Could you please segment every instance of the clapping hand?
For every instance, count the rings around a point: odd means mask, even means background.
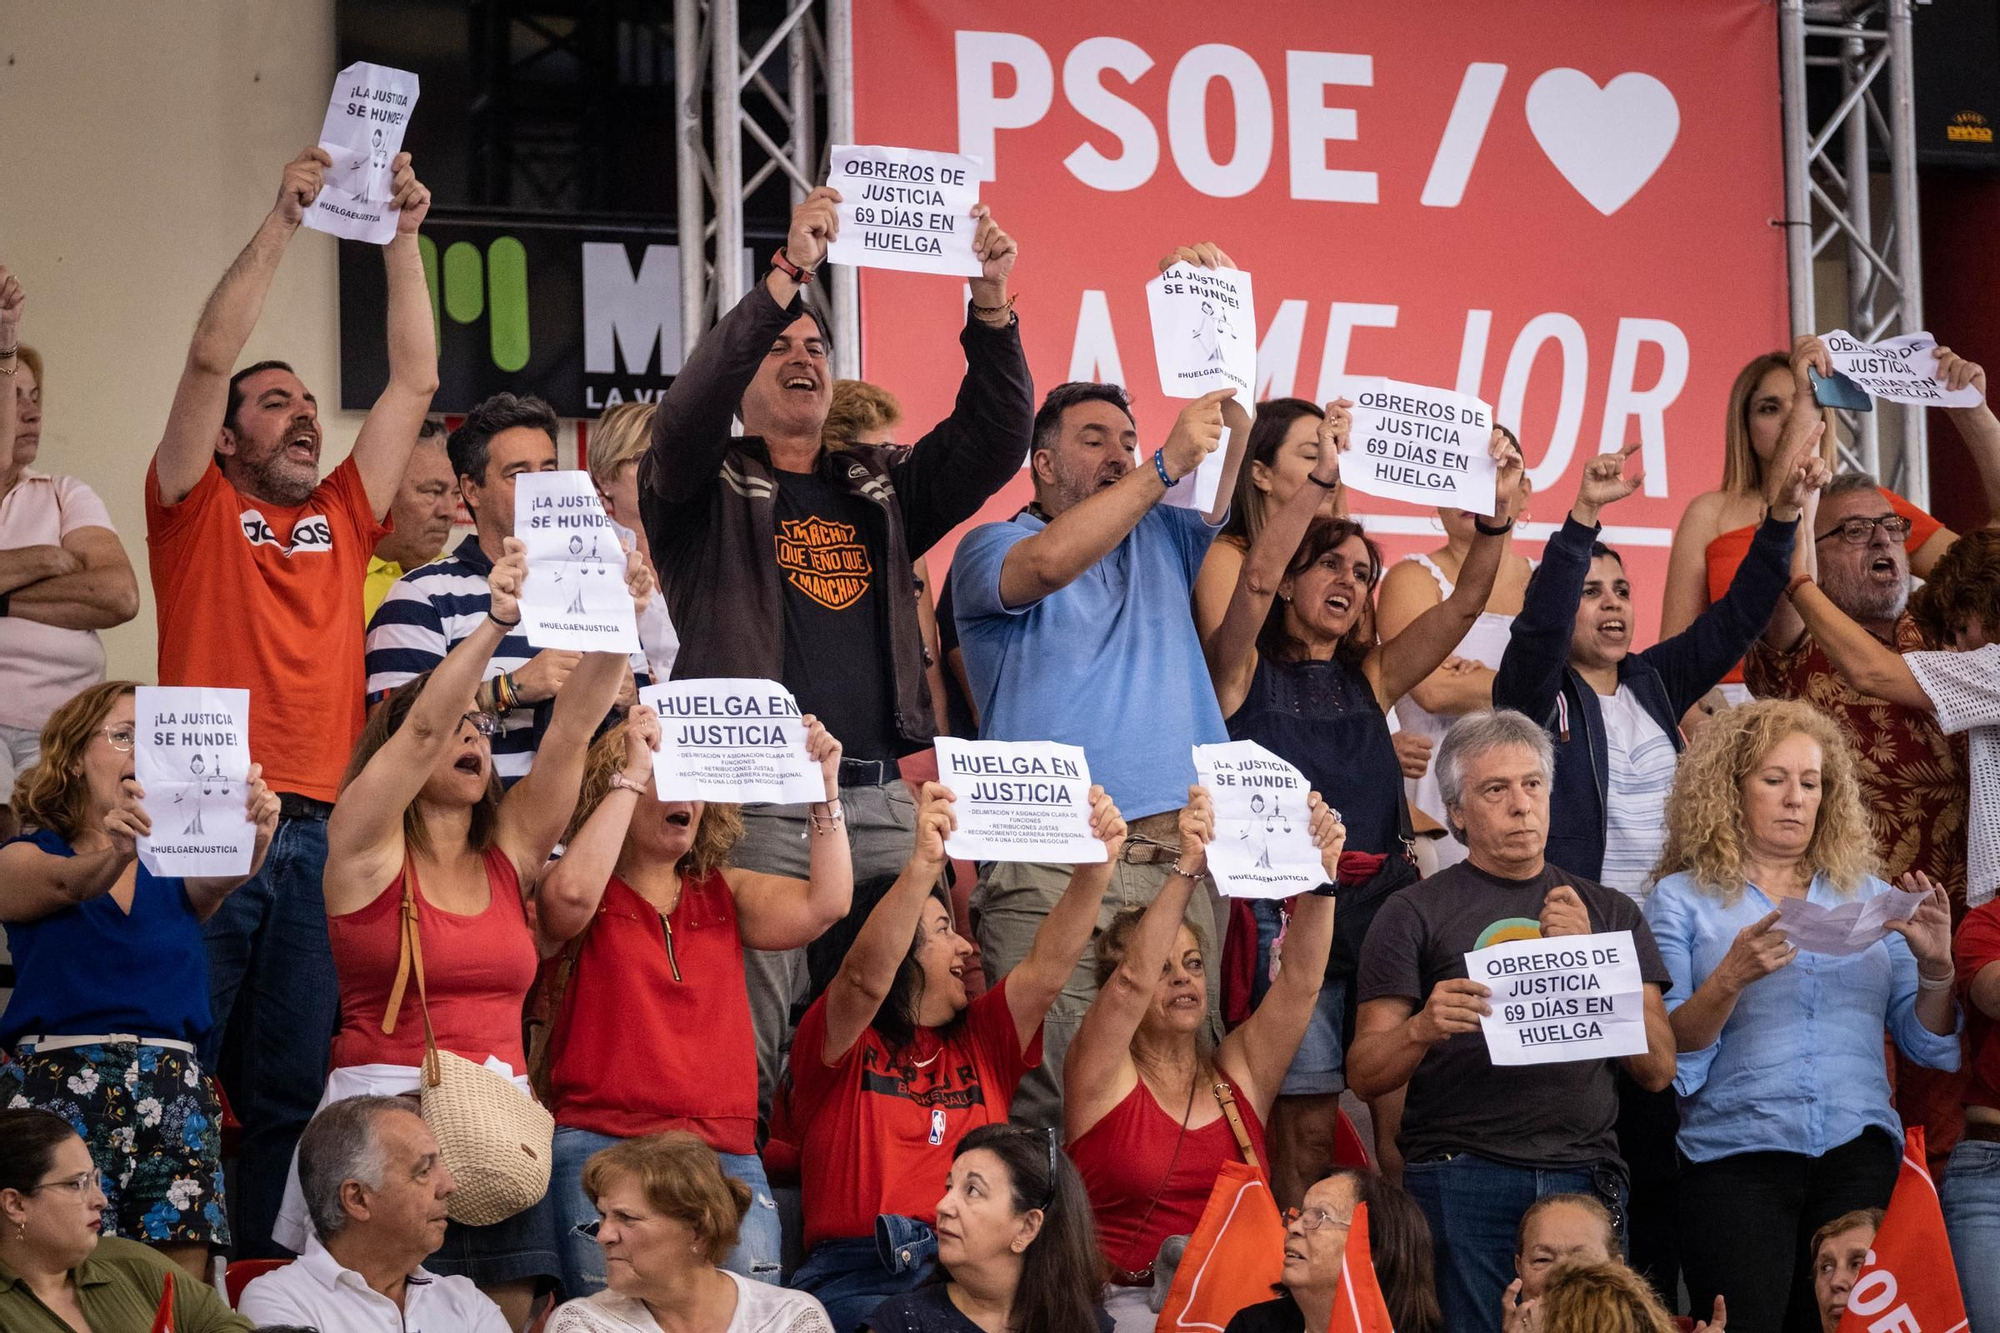
[[[1327,884],[1337,884],[1340,858],[1344,849],[1347,831],[1338,811],[1326,804],[1316,790],[1308,794],[1308,829],[1319,855]]]
[[[1639,489],[1644,479],[1643,469],[1627,477],[1624,472],[1628,462],[1642,447],[1640,441],[1631,441],[1617,451],[1600,454],[1586,462],[1583,469],[1577,496],[1570,515],[1581,525],[1595,528],[1602,507],[1628,497]]]

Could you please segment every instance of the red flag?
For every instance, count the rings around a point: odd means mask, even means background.
[[[1885,1217],[1848,1299],[1837,1333],[1964,1333],[1968,1322],[1936,1190],[1926,1164],[1924,1132],[1920,1126],[1908,1129],[1900,1173]]]
[[[1282,1271],[1285,1229],[1263,1175],[1243,1162],[1224,1162],[1203,1213],[1191,1235],[1156,1326],[1157,1333],[1219,1333],[1240,1309],[1269,1299]]]
[[[1368,1238],[1367,1205],[1357,1204],[1348,1233],[1328,1333],[1394,1333],[1393,1325],[1374,1271]]]
[[[163,1290],[151,1328],[151,1333],[174,1333],[174,1321],[173,1314],[175,1287],[175,1274],[170,1270],[164,1276]]]

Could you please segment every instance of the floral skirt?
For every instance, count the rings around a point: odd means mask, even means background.
[[[221,1161],[220,1106],[215,1086],[192,1055],[169,1048],[131,1043],[106,1043],[39,1052],[24,1044],[10,1063],[0,1064],[0,1106],[43,1109],[69,1120],[91,1151],[108,1199],[102,1233],[151,1245],[205,1244],[220,1249],[229,1245]]]

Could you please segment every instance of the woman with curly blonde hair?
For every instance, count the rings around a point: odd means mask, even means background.
[[[1784,925],[1893,892],[1873,871],[1872,838],[1848,743],[1834,725],[1803,702],[1761,701],[1721,713],[1701,730],[1684,758],[1667,809],[1669,835],[1645,914],[1674,981],[1667,1000],[1679,1053],[1680,1239],[1688,1287],[1698,1310],[1726,1296],[1732,1328],[1760,1333],[1811,1325],[1810,1262],[1801,1241],[1827,1220],[1857,1208],[1886,1206],[1901,1157],[1901,1129],[1891,1105],[1881,1039],[1885,1027],[1911,1061],[1935,1069],[1956,1070],[1959,1059],[1949,913],[1943,891],[1920,874],[1903,876],[1903,889],[1922,898],[1893,908],[1884,933],[1820,952],[1792,944]]]
[[[1540,1302],[1539,1318],[1535,1325],[1540,1333],[1674,1333],[1676,1324],[1645,1279],[1617,1261],[1567,1264],[1556,1269]]]
[[[545,1020],[528,1061],[538,1092],[557,1120],[550,1191],[559,1213],[563,1286],[570,1296],[587,1296],[606,1286],[605,1251],[574,1228],[597,1220],[583,1168],[593,1154],[624,1141],[675,1130],[688,1130],[719,1155],[724,1173],[747,1187],[752,1200],[739,1233],[719,1257],[722,1267],[750,1280],[777,1281],[781,1230],[756,1145],[758,1078],[743,951],[802,948],[848,912],[853,894],[850,850],[837,799],[841,746],[813,716],[805,716],[807,753],[822,767],[826,805],[812,807],[808,881],[729,867],[728,854],[743,830],[740,807],[655,797],[651,758],[661,739],[661,721],[651,708],[638,707],[593,744],[563,857],[548,870],[537,890],[537,918],[547,937],[570,942],[545,962],[537,993]]]

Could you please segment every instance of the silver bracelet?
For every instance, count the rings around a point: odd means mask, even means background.
[[[1178,859],[1172,866],[1171,870],[1174,875],[1191,880],[1198,880],[1205,872],[1205,866],[1201,869],[1191,871],[1186,869]]]
[[[1955,972],[1947,973],[1942,979],[1934,979],[1926,975],[1919,966],[1918,974],[1920,991],[1929,992],[1948,991],[1952,989],[1955,983],[1956,976]]]
[[[837,796],[832,801],[811,803],[808,807],[809,823],[813,834],[824,834],[832,832],[835,825],[844,825],[844,810]]]

